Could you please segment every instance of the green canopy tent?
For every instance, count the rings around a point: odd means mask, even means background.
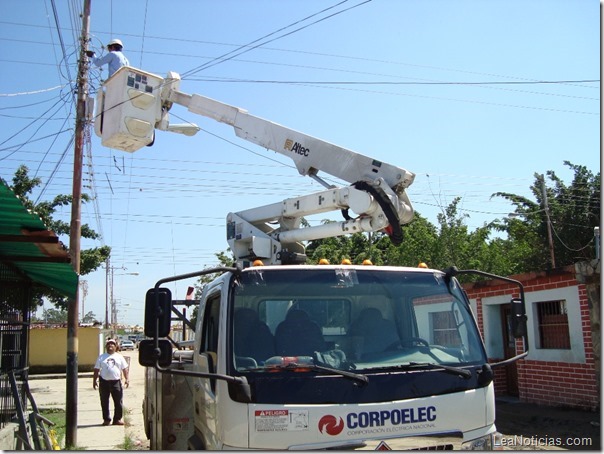
[[[38,216],[28,211],[21,201],[8,186],[4,180],[0,179],[0,262],[12,270],[38,284],[51,288],[71,298],[75,298],[78,284],[78,277],[71,264],[69,254],[54,232],[49,230]]]

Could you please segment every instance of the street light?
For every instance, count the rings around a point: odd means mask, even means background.
[[[112,320],[113,330],[117,333],[118,317],[119,312],[126,308],[130,307],[130,303],[123,304],[122,305],[121,300],[115,300],[114,303],[112,314]]]
[[[116,331],[117,316],[116,315],[117,310],[116,307],[116,301],[114,295],[114,269],[119,269],[121,268],[112,268],[111,277],[111,321],[112,331],[111,335],[114,336]],[[137,272],[133,272],[129,273],[121,273],[117,276],[129,275],[133,275],[137,276],[140,274]],[[126,269],[122,267],[121,269]]]
[[[106,271],[106,287],[105,310],[105,319],[104,328],[109,330],[109,301],[111,301],[111,306],[113,310],[114,307],[114,297],[113,292],[114,274],[114,270],[127,270],[127,267],[114,267],[110,266],[109,258],[108,258],[105,265]],[[122,273],[117,275],[133,275],[137,276],[140,274],[137,272],[131,272],[129,273]],[[111,273],[111,281],[108,279]],[[113,320],[112,322],[112,328],[113,326]]]

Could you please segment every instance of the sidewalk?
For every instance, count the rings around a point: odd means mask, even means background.
[[[132,450],[149,450],[149,442],[146,437],[143,426],[142,405],[144,394],[144,367],[138,364],[138,350],[130,352],[123,352],[124,357],[130,357],[130,387],[124,389],[125,426],[102,426],[102,420],[98,389],[94,390],[92,386],[92,372],[78,374],[77,413],[77,448],[89,450],[123,450],[127,439],[129,444],[128,448]],[[53,408],[65,408],[66,383],[65,374],[47,374],[29,376],[29,385],[35,401],[40,409]],[[113,403],[110,408],[113,412]]]

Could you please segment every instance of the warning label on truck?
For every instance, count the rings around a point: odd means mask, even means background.
[[[255,410],[254,418],[255,420],[255,430],[259,432],[300,431],[308,430],[308,411],[300,410]]]
[[[189,426],[190,420],[187,416],[182,418],[168,418],[166,421],[167,425],[171,430],[173,432],[185,432],[189,430]]]

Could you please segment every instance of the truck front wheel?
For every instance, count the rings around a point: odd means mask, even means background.
[[[206,449],[202,439],[196,434],[198,433],[194,433],[188,440],[188,450],[204,450]]]

